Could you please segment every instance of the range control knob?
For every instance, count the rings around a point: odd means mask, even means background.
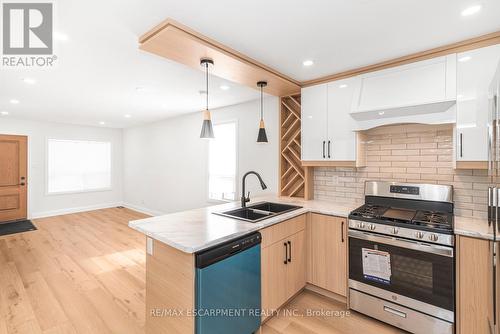
[[[399,233],[399,229],[396,227],[392,227],[391,229],[391,233],[394,234],[398,234]]]
[[[357,224],[357,228],[361,228],[361,229],[365,228],[365,223],[361,222],[358,222]]]
[[[434,234],[430,234],[428,238],[429,238],[430,241],[434,242],[438,241],[439,237],[438,235],[433,233]]]
[[[372,231],[376,229],[376,225],[374,224],[369,224],[368,228]]]
[[[424,233],[419,231],[415,232],[415,237],[419,239],[422,239],[424,237]]]

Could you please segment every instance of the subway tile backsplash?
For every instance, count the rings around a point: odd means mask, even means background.
[[[461,216],[487,218],[487,191],[489,180],[486,170],[453,170],[453,129],[451,125],[399,125],[376,128],[366,132],[366,167],[358,168],[334,167],[315,167],[314,172],[314,198],[319,199],[347,203],[361,204],[364,200],[364,181],[369,180],[382,180],[415,183],[453,184],[454,190],[455,214]]]

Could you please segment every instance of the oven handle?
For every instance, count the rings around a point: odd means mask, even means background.
[[[349,230],[348,235],[353,238],[371,241],[389,245],[409,249],[411,249],[423,252],[449,257],[453,257],[454,253],[453,248],[449,247],[429,244],[415,241],[385,236],[354,230]]]

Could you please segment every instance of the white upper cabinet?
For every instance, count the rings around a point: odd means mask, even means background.
[[[358,120],[363,121],[374,119],[410,116],[443,112],[449,109],[456,101],[456,54],[440,57],[360,75],[360,85],[354,96],[352,107],[352,116]],[[388,119],[387,124],[392,123]]]
[[[332,82],[328,83],[328,128],[327,159],[335,161],[356,161],[356,133],[353,131],[356,126],[355,121],[350,115],[350,110],[352,103],[353,92],[357,87],[359,81],[356,77]]]
[[[311,161],[322,160],[326,158],[327,124],[328,101],[327,100],[327,84],[318,85],[304,88],[301,91],[301,134],[302,156],[302,160],[307,161]]]
[[[487,127],[488,119],[488,114],[492,97],[488,95],[490,85],[493,79],[500,60],[500,46],[499,44],[465,52],[457,55],[457,119],[456,126],[457,130],[456,149],[456,157],[457,161],[488,161],[488,131]]]
[[[356,155],[356,135],[353,129],[355,128],[354,121],[350,115],[350,110],[352,103],[352,94],[356,88],[357,78],[351,78],[304,88],[301,90],[302,107],[302,161],[355,161]]]

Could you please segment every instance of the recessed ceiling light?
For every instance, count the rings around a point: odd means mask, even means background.
[[[68,35],[65,34],[60,32],[54,32],[54,35],[53,36],[55,40],[60,41],[67,41],[68,39]]]
[[[463,16],[468,16],[473,15],[477,13],[481,10],[482,6],[480,5],[473,5],[463,10],[461,14]]]
[[[304,66],[308,67],[313,65],[314,64],[313,60],[307,60],[303,61],[303,66]]]
[[[384,115],[386,113],[383,111],[377,113],[380,115]]]
[[[36,80],[32,78],[24,78],[22,79],[24,83],[29,84],[31,85],[36,83]]]
[[[6,111],[1,111],[0,114],[4,116],[8,115],[10,113]]]
[[[469,56],[465,56],[458,59],[459,62],[464,62],[468,61],[473,57]]]
[[[125,118],[131,118],[131,115],[129,114],[124,115]]]
[[[103,121],[100,121],[99,124],[100,125],[104,125],[107,124]]]
[[[342,84],[338,87],[341,88],[345,88],[349,86],[346,84]]]
[[[19,100],[15,99],[11,99],[10,102],[12,104],[18,104],[21,102]]]
[[[458,94],[457,97],[457,99],[462,99],[464,96],[462,94]]]
[[[227,85],[221,85],[220,88],[222,90],[228,90],[231,88]]]

